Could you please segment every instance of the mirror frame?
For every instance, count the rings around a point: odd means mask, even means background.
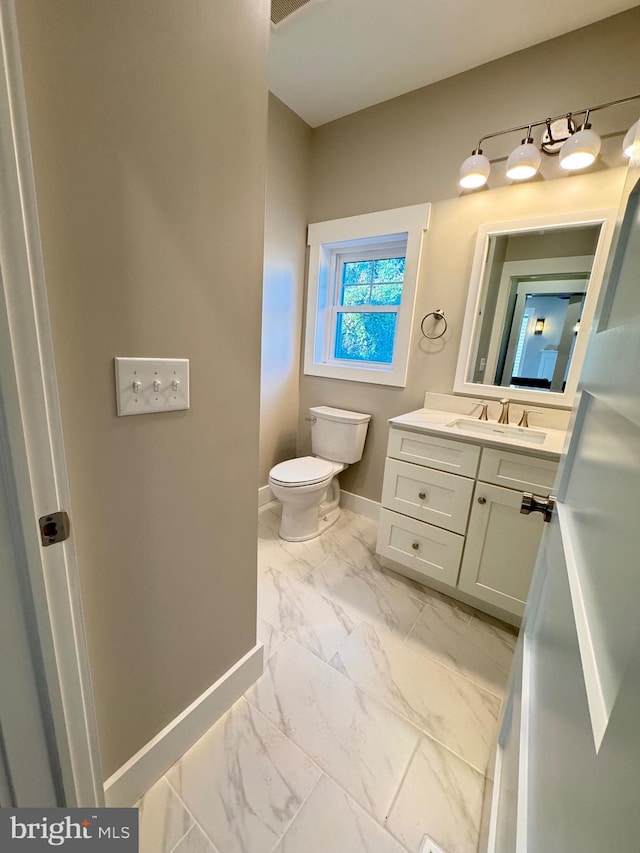
[[[454,393],[492,399],[506,397],[513,401],[532,403],[560,408],[571,408],[576,394],[579,377],[593,321],[613,236],[617,211],[609,208],[502,222],[482,224],[478,230],[454,385]],[[491,237],[523,234],[542,229],[546,230],[589,225],[600,225],[601,229],[595,252],[580,324],[564,392],[512,388],[504,386],[476,383],[467,380],[473,351],[473,341],[478,325],[477,321],[485,269]]]

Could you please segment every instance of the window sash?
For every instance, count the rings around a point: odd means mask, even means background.
[[[407,244],[404,240],[385,243],[375,246],[369,246],[358,251],[347,252],[336,250],[332,251],[332,287],[330,300],[326,309],[328,321],[325,326],[326,331],[323,350],[323,363],[364,369],[374,369],[382,371],[392,371],[396,357],[397,323],[394,331],[393,356],[390,363],[357,359],[340,359],[335,356],[338,325],[338,313],[386,313],[398,315],[402,307],[403,292],[399,303],[387,305],[365,303],[354,305],[340,305],[343,288],[343,272],[345,263],[382,260],[393,258],[406,258]],[[402,282],[377,282],[363,283],[372,286],[378,284],[400,284],[404,288],[404,276]]]

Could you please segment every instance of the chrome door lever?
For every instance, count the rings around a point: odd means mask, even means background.
[[[524,491],[521,504],[520,513],[527,515],[533,512],[542,512],[544,522],[550,522],[555,509],[556,499],[555,495],[547,498],[541,497]]]

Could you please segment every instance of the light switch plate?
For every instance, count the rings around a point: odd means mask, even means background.
[[[115,357],[115,371],[117,414],[121,416],[189,409],[189,359]]]

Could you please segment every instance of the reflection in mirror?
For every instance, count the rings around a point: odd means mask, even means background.
[[[578,213],[574,215],[560,214],[517,222],[482,225],[479,229],[454,390],[458,393],[503,397],[507,388],[509,399],[571,406],[594,312],[615,221],[611,210]]]
[[[468,381],[497,386],[562,392],[565,388],[601,226],[597,225],[540,231],[535,233],[489,236],[488,256],[474,344],[474,358],[470,361]]]

